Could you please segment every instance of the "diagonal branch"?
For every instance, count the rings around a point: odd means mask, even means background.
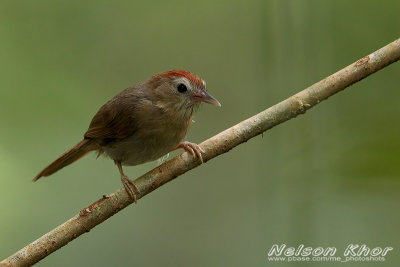
[[[199,145],[204,149],[203,160],[207,161],[230,150],[236,146],[252,138],[277,125],[306,112],[310,108],[338,92],[400,59],[400,38],[393,42],[324,79],[289,98],[230,128],[205,141]],[[87,207],[74,217],[54,229],[1,262],[0,266],[29,266],[39,261],[81,235],[93,228],[132,203],[132,201],[123,188],[114,193],[106,196]],[[135,182],[141,192],[137,197],[139,199],[166,183],[174,179],[180,175],[200,165],[198,160],[186,152],[177,156],[136,179]]]

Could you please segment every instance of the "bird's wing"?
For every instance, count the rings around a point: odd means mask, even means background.
[[[134,107],[127,108],[127,106],[120,102],[121,100],[114,98],[101,107],[93,118],[87,131],[84,136],[85,138],[94,139],[98,139],[102,140],[107,139],[121,139],[129,136],[134,133],[136,128],[135,125]],[[122,100],[123,101],[127,99]]]

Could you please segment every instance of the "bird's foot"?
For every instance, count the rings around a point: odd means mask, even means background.
[[[130,180],[127,176],[123,175],[121,175],[121,179],[122,183],[123,184],[125,189],[135,203],[137,203],[137,199],[135,195],[135,189],[139,194],[140,192],[139,188],[135,185],[133,181]]]
[[[199,159],[200,159],[201,163],[204,163],[201,152],[202,153],[205,153],[205,151],[198,145],[197,144],[185,141],[178,145],[176,149],[182,148],[186,151],[190,153],[195,157],[196,157],[196,154]]]

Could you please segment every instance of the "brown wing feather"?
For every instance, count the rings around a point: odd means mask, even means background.
[[[134,112],[135,108],[133,105],[133,101],[127,97],[119,94],[102,106],[93,118],[87,131],[84,136],[85,138],[94,139],[121,139],[126,137],[134,133],[135,129],[135,123]]]

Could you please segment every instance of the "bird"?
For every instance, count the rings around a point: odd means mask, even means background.
[[[138,187],[125,175],[122,166],[133,166],[158,159],[172,151],[182,148],[203,163],[202,153],[205,153],[199,145],[187,141],[183,141],[192,122],[193,113],[198,109],[201,103],[207,103],[221,107],[220,102],[207,92],[205,81],[191,72],[183,70],[172,70],[153,75],[147,80],[131,86],[120,92],[102,106],[92,119],[88,129],[85,133],[82,140],[55,160],[35,176],[33,181],[51,175],[66,166],[78,160],[90,152],[95,151],[100,155],[104,155],[112,159],[118,168],[123,186],[130,197],[136,203],[136,192],[140,193]]]

